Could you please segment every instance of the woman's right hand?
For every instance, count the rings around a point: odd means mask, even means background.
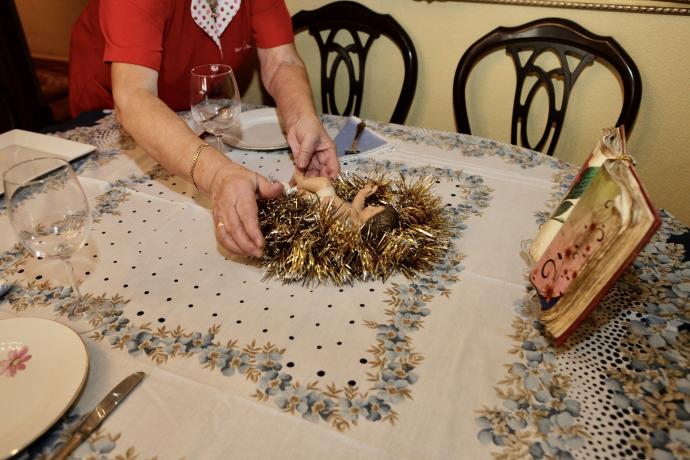
[[[279,183],[270,182],[266,178],[235,163],[222,166],[213,177],[209,192],[213,205],[212,211],[215,227],[216,240],[234,256],[250,256],[261,257],[264,239],[259,227],[257,197],[270,199],[280,196],[283,192],[283,186]]]
[[[182,177],[186,177],[212,199],[216,240],[232,254],[240,256],[261,256],[263,240],[258,221],[257,195],[266,198],[273,198],[282,194],[282,185],[275,184],[247,169],[230,161],[224,154],[210,146],[198,150],[197,163],[192,164],[193,152],[200,147],[201,140],[187,126],[185,122],[157,97],[158,72],[146,67],[123,63],[112,63],[113,94],[118,120],[143,149],[170,172]]]

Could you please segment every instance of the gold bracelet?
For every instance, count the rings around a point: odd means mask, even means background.
[[[203,143],[198,146],[193,154],[191,166],[189,171],[189,175],[192,183],[198,191],[198,187],[195,181],[193,174],[200,154],[206,148],[211,146],[207,143]]]

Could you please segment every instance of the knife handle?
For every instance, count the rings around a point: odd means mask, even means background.
[[[350,150],[357,150],[360,139],[363,132],[366,127],[366,122],[362,121],[361,120],[356,127],[356,131]]]
[[[358,149],[359,140],[361,135],[366,127],[366,122],[362,121],[358,123],[352,143],[350,147],[344,151],[344,155],[352,155],[360,153]]]
[[[70,437],[57,453],[53,456],[51,460],[66,460],[69,456],[77,447],[83,443],[84,439],[83,435],[77,431]]]

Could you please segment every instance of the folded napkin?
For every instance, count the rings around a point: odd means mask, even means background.
[[[386,139],[369,128],[365,128],[361,135],[358,147],[359,154],[346,155],[345,151],[351,147],[357,126],[362,120],[352,115],[347,122],[334,139],[337,149],[337,155],[344,159],[357,157],[374,153],[379,153],[393,149],[392,144]]]

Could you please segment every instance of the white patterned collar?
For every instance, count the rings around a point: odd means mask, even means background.
[[[191,0],[191,14],[196,24],[204,30],[207,35],[212,38],[221,51],[221,56],[223,52],[220,41],[220,37],[231,21],[239,9],[241,0]]]

